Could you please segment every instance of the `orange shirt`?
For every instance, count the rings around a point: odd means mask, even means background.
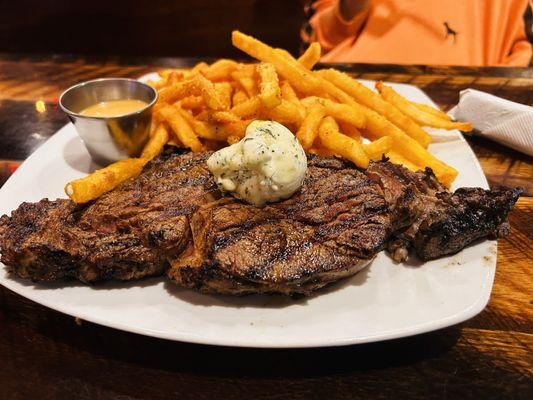
[[[339,0],[318,0],[312,5],[316,11],[310,20],[312,30],[309,36],[303,32],[304,39],[321,42],[325,54],[321,60],[325,62],[351,62],[485,66],[527,66],[531,59],[533,49],[526,36],[523,17],[529,0],[371,0],[368,8],[355,15],[349,22],[343,19],[339,10]]]

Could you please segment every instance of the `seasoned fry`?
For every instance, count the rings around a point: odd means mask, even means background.
[[[345,122],[339,121],[340,131],[340,132],[361,143],[362,141],[361,133],[358,128],[357,128],[351,124]]]
[[[258,118],[261,107],[261,103],[260,99],[256,96],[255,96],[235,106],[230,110],[233,115],[243,118]]]
[[[216,127],[217,132],[217,136],[225,139],[231,136],[237,137],[240,139],[244,137],[247,126],[253,121],[251,120],[241,120],[237,122],[232,122]]]
[[[382,159],[383,155],[387,153],[391,148],[393,144],[392,138],[388,136],[385,136],[368,144],[364,144],[363,147],[365,152],[372,161],[378,161]]]
[[[281,104],[281,93],[278,76],[272,63],[261,63],[257,65],[257,71],[260,80],[259,85],[260,91],[259,98],[264,106],[271,109]]]
[[[212,64],[206,69],[201,72],[206,78],[212,82],[216,82],[229,81],[231,78],[231,73],[238,68],[238,63],[232,60],[224,59],[220,59]]]
[[[327,116],[323,119],[319,127],[319,135],[321,144],[335,153],[351,161],[360,168],[367,168],[369,163],[369,159],[362,146],[359,142],[347,136],[340,133],[336,124],[332,117]]]
[[[189,109],[197,109],[201,108],[205,106],[205,104],[204,100],[202,96],[191,95],[191,96],[186,97],[179,101],[179,103],[182,108]]]
[[[310,71],[319,60],[321,56],[321,45],[317,42],[313,42],[306,50],[298,59],[298,62]]]
[[[237,143],[241,138],[239,136],[231,135],[227,138],[228,145],[229,144],[231,145]]]
[[[160,153],[162,149],[169,139],[169,134],[167,129],[164,123],[159,123],[156,128],[154,132],[145,146],[141,154],[140,158],[148,161],[152,159]]]
[[[471,123],[453,122],[446,119],[443,119],[427,112],[421,112],[420,109],[395,91],[390,87],[385,85],[381,82],[377,82],[376,87],[386,101],[393,105],[421,125],[446,129],[457,129],[468,132],[473,129]]]
[[[217,123],[225,124],[227,123],[236,122],[240,121],[240,118],[230,111],[220,111],[218,112],[213,112],[211,115],[211,119]]]
[[[204,121],[197,120],[191,113],[186,110],[182,109],[178,107],[177,109],[193,130],[195,134],[199,137],[203,139],[216,140],[225,140],[217,136],[216,132],[216,128],[212,125]]]
[[[275,67],[277,72],[291,83],[292,86],[302,93],[315,94],[322,92],[319,80],[314,77],[311,73],[296,61],[291,61],[269,46],[256,39],[237,31],[232,31],[232,39],[233,45],[253,57],[263,62],[271,62]]]
[[[184,146],[189,148],[195,152],[204,151],[204,147],[195,134],[193,130],[181,114],[177,108],[170,106],[165,106],[160,110],[160,114],[164,120],[168,122],[173,131]]]
[[[296,135],[302,146],[306,151],[312,146],[315,139],[318,133],[318,128],[322,119],[326,113],[324,107],[318,104],[315,104],[310,106],[307,110],[307,114],[304,119]]]
[[[191,81],[186,83],[185,86],[195,93],[201,95],[204,99],[206,106],[214,110],[224,110],[224,105],[223,101],[215,89],[214,84],[207,79],[203,75],[196,73]]]
[[[221,101],[224,108],[225,109],[230,109],[232,104],[232,99],[233,89],[230,83],[228,82],[219,82],[214,84],[215,91],[216,91]]]
[[[265,113],[268,117],[281,123],[287,123],[291,124],[294,123],[298,125],[304,120],[305,114],[303,110],[293,103],[285,100],[282,100],[281,104],[274,108],[273,109],[265,110]]]
[[[417,141],[425,148],[432,141],[430,135],[421,128],[411,118],[404,114],[384,100],[376,93],[366,87],[353,78],[342,72],[332,69],[322,70],[317,72],[318,75],[328,80],[347,93],[360,103],[382,115],[395,125]]]
[[[412,104],[418,108],[423,112],[424,112],[435,115],[437,117],[450,121],[452,121],[452,117],[445,112],[430,106],[426,104],[421,103],[411,102],[411,104]]]
[[[300,101],[296,93],[288,81],[282,81],[280,85],[281,94],[282,98],[283,99],[296,103],[300,103]]]
[[[430,166],[437,177],[444,185],[449,186],[453,181],[457,175],[457,170],[439,160],[422,147],[418,142],[406,134],[386,119],[374,111],[367,108],[363,108],[367,119],[366,129],[372,133],[375,137],[391,136],[393,140],[393,146],[396,151],[404,157],[416,164]]]
[[[248,100],[249,97],[248,96],[242,89],[239,88],[235,90],[235,91],[232,98],[232,106],[234,106],[244,102],[244,101]]]
[[[175,83],[169,86],[164,87],[158,91],[158,104],[165,103],[172,103],[190,95],[189,90],[189,82],[185,82]]]
[[[238,70],[231,73],[231,77],[240,84],[240,85],[244,90],[249,97],[255,97],[259,92],[258,86],[253,74],[245,69],[243,70]]]
[[[201,62],[197,64],[188,72],[192,74],[197,73],[202,73],[208,70],[209,69],[209,65],[205,62]]]
[[[65,193],[76,203],[81,204],[95,199],[99,197],[103,194],[113,189],[121,183],[139,174],[147,160],[136,158],[131,158],[116,162],[104,168],[98,170],[87,176],[68,183],[65,187]]]
[[[386,155],[389,159],[389,161],[393,163],[402,165],[412,171],[415,172],[423,168],[421,168],[404,157],[395,151],[393,150],[389,150],[386,154]]]
[[[312,96],[301,100],[304,105],[312,104],[313,102],[322,105],[325,109],[327,115],[331,116],[337,120],[344,122],[358,128],[365,128],[366,118],[360,107],[359,108],[346,104],[337,103],[328,99]]]

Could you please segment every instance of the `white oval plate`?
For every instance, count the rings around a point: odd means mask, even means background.
[[[250,296],[238,298],[218,295],[206,295],[181,288],[161,277],[130,283],[107,283],[91,287],[75,283],[42,285],[18,279],[6,273],[5,268],[0,268],[0,284],[29,299],[56,310],[88,321],[123,330],[166,339],[217,345],[278,348],[295,347],[335,346],[377,341],[413,335],[449,326],[471,318],[484,308],[490,296],[496,265],[496,241],[484,241],[469,247],[455,255],[421,264],[415,261],[396,266],[385,253],[380,253],[370,266],[355,276],[337,283],[309,298],[297,300],[278,296]],[[95,168],[72,125],[68,123],[27,159],[0,190],[0,215],[9,213],[25,201],[34,202],[46,197],[52,199],[66,197],[62,189],[66,182],[84,175]],[[474,153],[458,132],[434,132],[449,139],[430,145],[431,152],[461,171],[453,187],[468,186],[489,187]],[[410,100],[435,105],[421,90],[411,85],[390,84]]]

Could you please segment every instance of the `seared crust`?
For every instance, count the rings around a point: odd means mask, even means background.
[[[174,261],[168,272],[169,277],[182,285],[207,292],[241,294],[252,292],[308,293],[331,282],[355,273],[365,266],[383,247],[390,232],[390,214],[381,189],[349,164],[337,159],[326,159],[310,156],[308,172],[301,190],[288,200],[261,208],[248,205],[231,198],[225,198],[201,207],[191,218],[192,241],[184,253]]]
[[[234,294],[265,293],[305,294],[359,271],[387,244],[393,258],[399,262],[407,257],[409,247],[413,247],[423,260],[457,252],[476,239],[504,235],[508,232],[507,215],[520,195],[520,189],[488,191],[477,188],[462,188],[451,194],[437,181],[430,169],[413,173],[400,166],[386,162],[372,163],[364,174],[347,161],[309,155],[307,173],[302,189],[288,200],[257,208],[220,193],[205,163],[211,153],[187,153],[168,149],[145,167],[142,173],[91,203],[79,207],[68,200],[42,200],[37,203],[24,203],[9,216],[0,217],[0,260],[16,275],[38,281],[74,279],[89,283],[108,279],[129,280],[166,273],[178,284],[206,292]]]
[[[168,266],[168,259],[180,253],[186,245],[190,236],[188,216],[202,204],[212,201],[220,195],[205,165],[208,153],[187,153],[182,155],[168,150],[148,165],[138,177],[128,181],[91,203],[79,207],[69,200],[42,200],[36,204],[24,203],[8,217],[2,217],[0,232],[0,260],[8,266],[9,271],[23,278],[29,278],[35,281],[52,281],[62,279],[77,279],[83,282],[92,282],[111,279],[128,280],[162,274]]]
[[[509,228],[507,216],[522,192],[521,188],[493,190],[486,190],[479,188],[461,188],[452,194],[438,182],[430,168],[423,171],[412,172],[399,165],[386,162],[371,163],[366,174],[382,186],[385,197],[391,208],[394,234],[388,244],[388,249],[394,259],[399,262],[407,258],[408,248],[412,246],[421,259],[427,260],[458,252],[472,242],[483,237],[494,238],[507,235]]]

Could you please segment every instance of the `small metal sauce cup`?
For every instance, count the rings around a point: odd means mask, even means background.
[[[106,165],[125,158],[138,156],[148,139],[151,119],[151,109],[157,99],[157,91],[148,85],[133,79],[119,78],[102,78],[84,82],[71,87],[61,94],[59,101],[60,106],[72,122],[95,163]],[[111,117],[91,117],[80,114],[81,110],[100,102],[125,99],[140,100],[147,103],[146,107],[135,112]]]

